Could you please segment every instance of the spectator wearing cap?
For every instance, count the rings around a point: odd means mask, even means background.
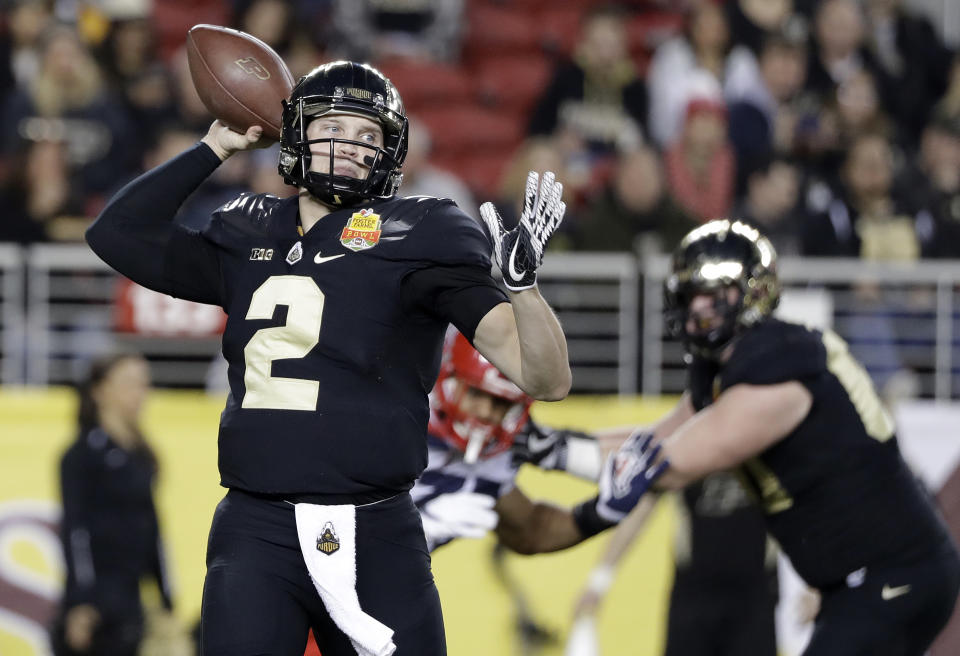
[[[727,136],[727,120],[726,107],[720,97],[700,97],[691,99],[686,106],[683,129],[678,139],[666,150],[665,157],[668,185],[671,193],[681,207],[699,222],[704,222],[727,215],[732,206],[736,168],[734,153]]]

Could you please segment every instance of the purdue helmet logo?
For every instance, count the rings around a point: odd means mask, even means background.
[[[326,522],[324,526],[321,534],[317,539],[317,543],[316,548],[327,555],[331,555],[340,549],[340,543],[333,526],[332,522]]]

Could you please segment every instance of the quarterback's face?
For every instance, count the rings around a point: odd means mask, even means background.
[[[365,160],[376,156],[376,148],[383,146],[383,131],[379,123],[369,118],[346,114],[329,114],[312,120],[307,127],[307,136],[308,140],[327,139],[337,139],[336,143],[328,141],[310,144],[311,154],[311,170],[320,173],[330,173],[330,146],[334,143],[332,174],[360,179],[365,178],[370,168]],[[369,144],[368,148],[359,144]]]

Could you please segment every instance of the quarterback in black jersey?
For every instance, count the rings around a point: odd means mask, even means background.
[[[239,134],[215,121],[201,143],[129,184],[114,197],[86,235],[91,248],[115,269],[144,286],[174,296],[221,306],[228,315],[222,346],[231,389],[219,428],[219,470],[228,493],[216,511],[209,539],[202,616],[203,655],[301,654],[311,627],[324,654],[444,654],[443,622],[420,520],[408,491],[427,463],[428,392],[436,380],[445,330],[450,322],[519,387],[536,399],[557,400],[567,394],[571,379],[563,332],[535,285],[545,245],[563,216],[562,187],[551,174],[530,174],[520,226],[507,232],[489,203],[480,209],[490,235],[447,199],[397,196],[407,144],[407,122],[398,91],[379,71],[363,63],[335,62],[317,67],[299,81],[283,108],[279,172],[300,194],[287,199],[247,194],[217,210],[203,229],[195,232],[172,222],[180,203],[233,153],[262,146],[260,125]],[[503,272],[509,299],[491,279],[491,241],[494,259]]]
[[[690,357],[689,388],[674,410],[652,428],[639,430],[605,465],[598,498],[584,505],[593,521],[619,521],[648,488],[678,489],[715,471],[733,469],[761,504],[767,528],[807,584],[821,592],[822,603],[805,656],[921,656],[948,620],[960,589],[960,557],[936,509],[901,457],[892,420],[874,390],[868,375],[838,335],[771,318],[780,296],[775,253],[769,241],[745,223],[715,219],[689,233],[676,250],[665,288],[667,330],[682,340]]]

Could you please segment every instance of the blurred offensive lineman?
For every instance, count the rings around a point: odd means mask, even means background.
[[[665,284],[667,330],[683,341],[690,357],[688,390],[674,410],[651,428],[638,430],[605,464],[592,517],[599,524],[620,521],[648,489],[679,489],[715,471],[734,468],[759,501],[769,530],[804,581],[822,594],[821,606],[805,656],[921,656],[950,617],[960,586],[960,557],[939,515],[900,455],[893,423],[862,366],[850,355],[846,343],[830,330],[823,332],[770,317],[780,298],[775,253],[769,241],[743,222],[716,219],[688,233],[674,254],[672,272]]]
[[[479,538],[494,529],[503,544],[518,553],[529,554],[559,550],[581,542],[586,536],[579,530],[572,511],[544,502],[533,502],[514,483],[521,463],[530,462],[544,469],[565,470],[584,479],[596,481],[602,460],[599,443],[593,437],[574,431],[553,429],[538,425],[528,415],[533,400],[506,378],[461,335],[451,332],[446,340],[439,378],[430,398],[431,412],[428,433],[429,463],[411,493],[420,511],[430,550],[459,537]]]
[[[118,193],[87,233],[88,243],[107,263],[143,286],[175,296],[221,306],[228,314],[222,349],[229,366],[230,393],[219,428],[220,483],[230,489],[217,509],[209,538],[202,615],[202,649],[204,656],[301,655],[311,627],[324,656],[445,654],[442,616],[420,520],[408,491],[426,464],[427,395],[437,376],[444,333],[451,322],[528,395],[549,401],[565,397],[571,380],[563,331],[536,288],[536,273],[546,243],[564,214],[560,185],[551,174],[529,176],[521,225],[506,233],[490,204],[481,209],[491,237],[450,201],[426,197],[397,198],[407,141],[407,122],[397,89],[380,72],[368,65],[337,61],[318,67],[300,80],[283,108],[279,172],[300,194],[287,199],[246,194],[217,210],[199,233],[172,223],[179,206],[222,162],[236,152],[264,146],[260,125],[238,134],[215,121],[201,143],[131,183]],[[491,277],[491,241],[510,296],[504,296]]]

